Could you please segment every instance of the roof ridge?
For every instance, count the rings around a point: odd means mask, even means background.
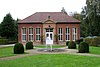
[[[22,20],[22,21],[32,16],[38,12],[36,12],[23,19]]]
[[[76,19],[71,16],[68,15],[68,14],[61,12],[35,12],[35,13],[25,18],[18,22],[35,22],[33,21],[38,22],[36,21],[41,22],[42,22],[47,19],[47,18],[50,14],[51,18],[51,19],[55,20],[53,21],[64,22],[62,21],[69,22],[80,22],[80,21]]]

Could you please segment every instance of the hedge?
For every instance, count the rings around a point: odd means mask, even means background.
[[[8,44],[8,39],[0,39],[0,45],[3,45]]]
[[[89,53],[89,45],[85,42],[81,42],[78,47],[79,54],[80,53]]]
[[[68,49],[76,49],[76,43],[74,41],[70,41],[68,44]]]
[[[85,42],[89,44],[91,46],[100,46],[100,37],[95,37],[97,38],[85,38]]]

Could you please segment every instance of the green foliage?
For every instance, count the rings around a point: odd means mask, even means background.
[[[58,44],[59,43],[58,40],[59,37],[58,34],[55,34],[54,36],[57,43]]]
[[[6,37],[6,39],[10,39],[13,40],[17,38],[17,27],[16,29],[17,24],[12,17],[10,13],[8,13],[4,18],[2,22],[1,21],[0,30],[0,34],[2,37]]]
[[[84,41],[83,40],[83,39],[79,39],[75,41],[78,45],[79,44]]]
[[[26,45],[26,49],[33,49],[33,42],[27,42]]]
[[[79,13],[75,12],[74,11],[73,17],[78,20],[81,21],[81,15]]]
[[[85,38],[85,42],[89,44],[91,46],[100,46],[100,37],[95,37],[97,38]]]
[[[15,56],[17,54],[13,54],[13,50],[12,52],[13,47],[4,47],[0,48],[0,58],[3,57]]]
[[[96,57],[84,56],[75,55],[61,54],[38,54],[40,55],[29,56],[21,58],[19,58],[12,60],[5,60],[7,61],[4,60],[0,61],[0,67],[14,67],[12,66],[17,67],[99,67],[100,65],[100,58]]]
[[[0,39],[0,45],[3,45],[8,44],[8,39]]]
[[[91,35],[95,36],[99,36],[100,34],[99,30],[100,32],[100,22],[99,24],[100,20],[99,17],[100,19],[100,1],[98,0],[86,0],[86,5],[83,9],[81,13],[82,17],[81,28],[81,35],[84,36],[91,36]]]
[[[16,43],[14,47],[14,54],[20,54],[24,53],[24,47],[22,43]]]
[[[67,47],[70,41],[67,41],[66,44]]]
[[[76,49],[76,43],[74,41],[70,41],[68,44],[68,48],[71,49]]]
[[[79,51],[79,53],[89,53],[89,45],[85,42],[81,42],[78,49]]]

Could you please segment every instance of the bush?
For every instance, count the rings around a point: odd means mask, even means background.
[[[0,39],[0,44],[3,45],[8,43],[8,39]]]
[[[67,41],[66,44],[67,47],[69,42],[69,41]]]
[[[79,44],[84,41],[82,40],[84,39],[80,39],[75,41],[78,45]]]
[[[33,42],[27,42],[26,45],[26,49],[33,49]]]
[[[95,37],[97,38],[85,38],[85,42],[89,44],[91,46],[100,46],[100,37]]]
[[[89,45],[85,42],[81,42],[78,49],[79,51],[79,53],[89,53]]]
[[[76,49],[76,43],[74,41],[70,41],[68,44],[68,48],[71,49]]]
[[[20,54],[24,53],[24,47],[22,43],[16,43],[14,47],[14,54]]]
[[[17,43],[17,41],[8,41],[8,44],[13,44]]]

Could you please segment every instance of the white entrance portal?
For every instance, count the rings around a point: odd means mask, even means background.
[[[54,38],[53,35],[53,29],[46,29],[46,35],[45,33],[46,39],[46,49],[48,50],[47,46],[50,46],[50,50],[52,51],[53,39]]]
[[[52,41],[54,37],[53,36],[53,32],[46,32],[46,38],[48,34],[48,38],[49,36]]]

